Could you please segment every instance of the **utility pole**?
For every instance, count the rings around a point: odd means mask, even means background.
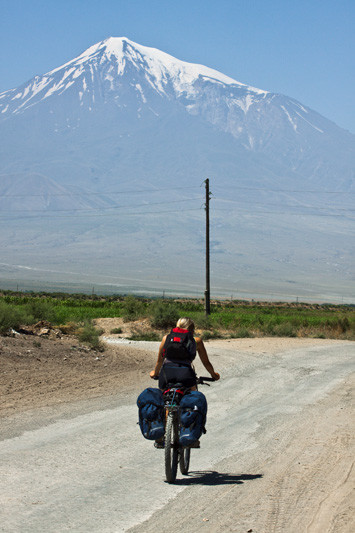
[[[206,279],[205,302],[205,312],[207,316],[210,314],[210,251],[209,218],[209,202],[210,200],[209,181],[208,177],[205,181],[206,191],[206,202],[205,206],[206,214]]]

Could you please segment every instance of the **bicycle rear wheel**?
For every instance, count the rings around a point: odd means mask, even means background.
[[[178,422],[177,418],[176,413],[172,412],[173,413],[169,413],[166,421],[165,438],[165,468],[166,482],[173,483],[176,479],[177,469],[178,465],[179,451],[179,443]]]
[[[180,452],[180,470],[183,475],[187,475],[188,473],[189,466],[191,449],[189,448],[182,448]]]

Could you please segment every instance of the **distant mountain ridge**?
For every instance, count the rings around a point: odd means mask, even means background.
[[[322,192],[354,192],[355,136],[293,99],[249,86],[208,67],[181,61],[159,50],[140,45],[126,38],[110,38],[94,45],[72,60],[42,76],[37,76],[19,87],[0,93],[0,210],[13,216],[7,227],[16,226],[15,219],[22,214],[57,216],[51,239],[61,260],[67,261],[70,254],[78,254],[80,247],[71,248],[68,241],[79,242],[85,234],[85,247],[76,258],[81,265],[87,250],[99,235],[96,215],[100,209],[115,209],[116,215],[135,203],[119,191],[135,189],[156,191],[154,205],[167,201],[163,190],[176,188],[176,184],[187,189],[182,195],[189,202],[189,187],[199,185],[207,176],[212,178],[211,186],[221,191],[219,201],[228,207],[228,218],[216,210],[217,231],[214,248],[219,265],[216,270],[223,283],[234,283],[232,275],[226,282],[228,260],[242,262],[243,279],[250,280],[255,266],[254,254],[257,249],[273,274],[261,270],[260,275],[278,280],[280,276],[303,279],[313,261],[309,249],[320,253],[312,283],[319,283],[320,262],[326,261],[328,244],[335,252],[334,267],[337,276],[350,279],[349,251],[342,255],[342,248],[350,236],[351,197],[322,196]],[[137,254],[128,242],[136,223],[125,218],[118,224],[128,235],[110,258],[100,260],[101,267],[90,266],[93,276],[98,270],[111,272],[111,264],[124,248],[126,264],[120,259],[121,271],[132,272],[139,261],[143,261],[154,277],[159,269],[153,245],[149,260],[143,246],[146,237],[141,229],[136,237]],[[46,261],[47,228],[36,218],[36,254],[15,233],[4,233],[0,244],[8,249],[8,264],[13,256],[22,264],[25,255],[29,261]],[[301,207],[318,216],[326,201],[332,215],[341,213],[344,218],[326,226],[324,216],[318,232],[313,221],[303,220],[295,226],[287,211]],[[283,242],[289,252],[279,251],[259,235],[261,229],[248,222],[247,216],[258,216],[262,230],[270,233],[275,242]],[[283,239],[276,239],[275,221],[259,212],[263,203],[274,211]],[[153,210],[147,227],[154,228],[154,243],[164,242],[161,223],[155,224]],[[79,215],[85,209],[92,218],[76,218],[76,234],[64,214]],[[199,256],[193,253],[185,274],[195,271]],[[164,221],[164,235],[174,231],[177,221]],[[309,250],[302,249],[301,230],[315,232],[304,244]],[[114,229],[104,229],[107,247],[115,234]],[[240,240],[240,222],[246,239],[244,244],[235,242],[236,231]],[[289,271],[280,256],[294,257]],[[325,286],[331,282],[332,267],[326,267]],[[174,259],[165,269],[179,274]],[[242,215],[232,209],[235,204],[238,210],[247,207],[250,214]],[[171,201],[177,201],[181,195],[172,192]],[[200,224],[186,216],[194,229]],[[298,253],[292,245],[299,239]],[[307,191],[301,197],[293,192]],[[194,246],[201,247],[200,236]],[[57,210],[63,210],[61,220]],[[243,259],[233,255],[238,251]],[[149,203],[149,194],[143,201]]]

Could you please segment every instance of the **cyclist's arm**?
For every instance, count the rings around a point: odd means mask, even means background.
[[[160,370],[163,364],[164,358],[164,354],[163,349],[165,344],[166,338],[166,336],[164,336],[159,347],[158,356],[156,364],[154,370],[150,372],[150,377],[154,379],[158,377],[160,372]]]
[[[197,351],[201,360],[201,361],[206,369],[210,374],[212,378],[216,380],[220,379],[220,375],[214,371],[213,365],[211,363],[209,359],[203,342],[201,338],[196,338],[196,343]]]

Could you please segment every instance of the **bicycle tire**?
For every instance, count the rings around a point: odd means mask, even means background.
[[[180,470],[183,475],[187,475],[188,473],[189,466],[191,449],[189,448],[182,448],[180,452]]]
[[[166,481],[169,483],[173,483],[176,479],[177,469],[178,465],[179,451],[179,443],[178,424],[177,417],[175,413],[169,413],[166,421],[165,438],[165,447],[164,451],[165,461],[165,471]]]

